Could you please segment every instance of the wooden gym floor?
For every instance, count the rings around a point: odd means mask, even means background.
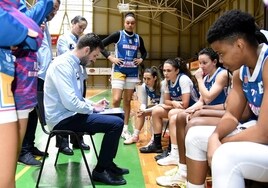
[[[120,139],[120,142],[117,156],[115,162],[120,166],[125,167],[130,169],[130,174],[123,177],[127,180],[127,184],[119,187],[130,188],[155,188],[160,187],[155,182],[156,177],[163,175],[165,171],[174,168],[171,166],[158,166],[154,158],[155,154],[141,154],[138,149],[148,143],[151,136],[149,131],[150,129],[150,121],[147,120],[140,135],[140,140],[137,144],[127,145],[123,145],[123,139]],[[88,176],[79,150],[75,150],[74,156],[66,156],[62,154],[59,155],[59,159],[56,167],[54,167],[54,162],[56,155],[55,139],[53,138],[49,148],[49,156],[46,160],[39,187],[49,187],[80,188],[91,187],[91,183]],[[39,167],[35,167],[18,164],[16,176],[16,188],[34,188],[39,171]],[[111,93],[110,89],[96,89],[88,88],[87,93],[87,97],[94,101],[97,101],[104,97],[111,101]],[[39,149],[44,151],[47,139],[47,135],[43,133],[40,127],[37,127],[35,144]],[[137,100],[132,100],[131,105],[132,109],[131,114],[130,125],[134,125],[135,121],[135,111],[138,107],[139,104]],[[91,170],[93,169],[96,162],[93,152],[89,151],[86,154]],[[94,141],[98,149],[99,147],[103,136],[95,134],[94,137]],[[101,188],[113,187],[98,183],[97,182],[96,187]],[[163,145],[167,146],[167,138],[163,138]],[[86,143],[90,144],[90,138],[84,138]]]

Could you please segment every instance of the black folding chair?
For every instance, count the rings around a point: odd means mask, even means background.
[[[39,119],[42,129],[45,133],[49,135],[48,138],[45,150],[45,156],[47,155],[50,142],[51,138],[57,135],[63,136],[66,135],[70,135],[74,136],[76,140],[79,145],[80,150],[89,176],[93,187],[95,188],[95,185],[93,180],[91,171],[90,171],[88,163],[83,149],[82,148],[79,138],[80,132],[76,132],[68,130],[53,130],[51,131],[47,130],[46,125],[43,100],[43,92],[39,91],[38,94],[38,105],[36,108]],[[41,177],[45,161],[46,157],[44,157],[40,169],[36,185],[36,187],[38,187]],[[94,145],[93,135],[86,132],[85,134],[89,135],[91,140],[94,151],[97,159],[98,159],[98,155],[95,144]],[[60,152],[60,151],[58,148],[58,150],[54,165],[55,167],[57,164],[58,157]]]

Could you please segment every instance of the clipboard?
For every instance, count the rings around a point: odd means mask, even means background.
[[[122,108],[107,108],[109,109],[105,109],[105,110],[98,113],[99,114],[107,115],[120,114],[124,114],[124,112]]]

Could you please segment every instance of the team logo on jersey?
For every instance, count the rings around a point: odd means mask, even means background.
[[[248,83],[248,76],[246,74],[243,78],[243,86],[246,87],[247,87]]]
[[[76,72],[76,79],[79,80],[80,78],[79,74],[80,73]]]
[[[70,50],[73,50],[74,48],[74,44],[70,44],[69,47]]]
[[[246,85],[248,82],[248,76],[245,75],[243,81]]]
[[[260,94],[263,94],[263,81],[259,81],[261,82],[258,82],[258,89]]]

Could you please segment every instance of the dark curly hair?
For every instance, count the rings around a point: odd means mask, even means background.
[[[219,55],[211,48],[205,48],[201,50],[198,54],[198,56],[205,54],[206,55],[213,61],[216,60],[216,67],[222,67],[222,65],[223,64],[219,63]]]
[[[218,40],[222,40],[228,38],[231,42],[232,38],[234,40],[238,38],[243,38],[248,41],[251,45],[256,46],[260,43],[264,43],[263,42],[267,43],[267,40],[256,25],[254,17],[249,14],[250,13],[243,12],[240,10],[231,10],[226,12],[215,21],[208,31],[207,38],[208,43],[212,43]]]

